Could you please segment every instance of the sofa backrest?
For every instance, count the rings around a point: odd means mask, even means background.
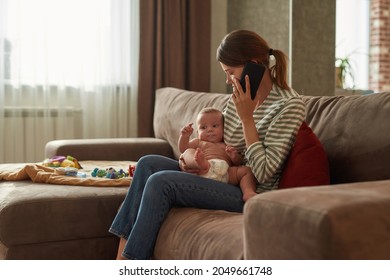
[[[214,107],[222,111],[229,97],[229,94],[197,92],[168,87],[159,89],[156,92],[156,97],[153,121],[155,137],[163,139],[169,142],[173,149],[174,155],[178,160],[180,154],[177,143],[179,138],[182,127],[190,123],[196,123],[196,119],[198,112],[205,107]],[[191,137],[197,137],[196,130]]]
[[[341,183],[390,179],[390,93],[376,93],[362,96],[341,96],[303,97],[306,104],[307,112],[306,120],[318,137],[326,150],[330,164],[331,183]]]
[[[364,96],[302,96],[307,108],[306,121],[316,134],[326,150],[330,164],[331,184],[364,181],[390,179],[390,171],[388,165],[390,161],[390,93],[378,93]],[[154,116],[154,127],[155,137],[167,140],[172,147],[176,158],[180,155],[177,144],[181,128],[188,123],[195,123],[197,114],[202,108],[212,106],[222,111],[229,97],[229,94],[197,92],[173,88],[161,88],[156,91],[156,98]]]

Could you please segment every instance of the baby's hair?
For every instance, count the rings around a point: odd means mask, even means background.
[[[221,113],[221,111],[213,107],[206,107],[202,109],[199,113],[199,114],[208,113]]]
[[[199,113],[198,116],[200,116],[202,114],[217,113],[221,114],[223,124],[224,122],[224,116],[222,112],[220,110],[213,107],[207,107],[203,108]]]

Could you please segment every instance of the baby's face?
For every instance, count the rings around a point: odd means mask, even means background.
[[[197,124],[197,128],[199,139],[201,140],[215,143],[224,141],[223,140],[223,119],[221,114],[219,113],[203,113],[198,117]]]

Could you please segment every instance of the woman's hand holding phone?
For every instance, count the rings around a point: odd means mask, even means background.
[[[247,118],[253,119],[253,113],[255,109],[257,101],[256,100],[252,100],[250,93],[250,82],[249,77],[247,74],[245,77],[245,84],[247,89],[249,89],[245,93],[238,79],[233,77],[232,79],[233,83],[233,91],[232,95],[233,99],[236,109],[238,115],[243,123]]]
[[[250,89],[250,93],[252,100],[255,99],[257,92],[258,89],[265,72],[265,66],[261,64],[258,64],[254,62],[250,61],[245,64],[241,75],[240,83],[244,91],[244,92],[248,92],[249,88]],[[246,86],[245,81],[245,77],[249,75],[250,83],[250,87]]]

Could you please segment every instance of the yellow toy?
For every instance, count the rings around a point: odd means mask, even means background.
[[[79,169],[82,169],[81,165],[79,164],[78,160],[73,157],[68,155],[67,157],[63,156],[56,156],[49,159],[45,159],[43,162],[43,165],[49,167],[57,168],[58,167],[62,167],[66,168],[67,167],[71,167]]]

